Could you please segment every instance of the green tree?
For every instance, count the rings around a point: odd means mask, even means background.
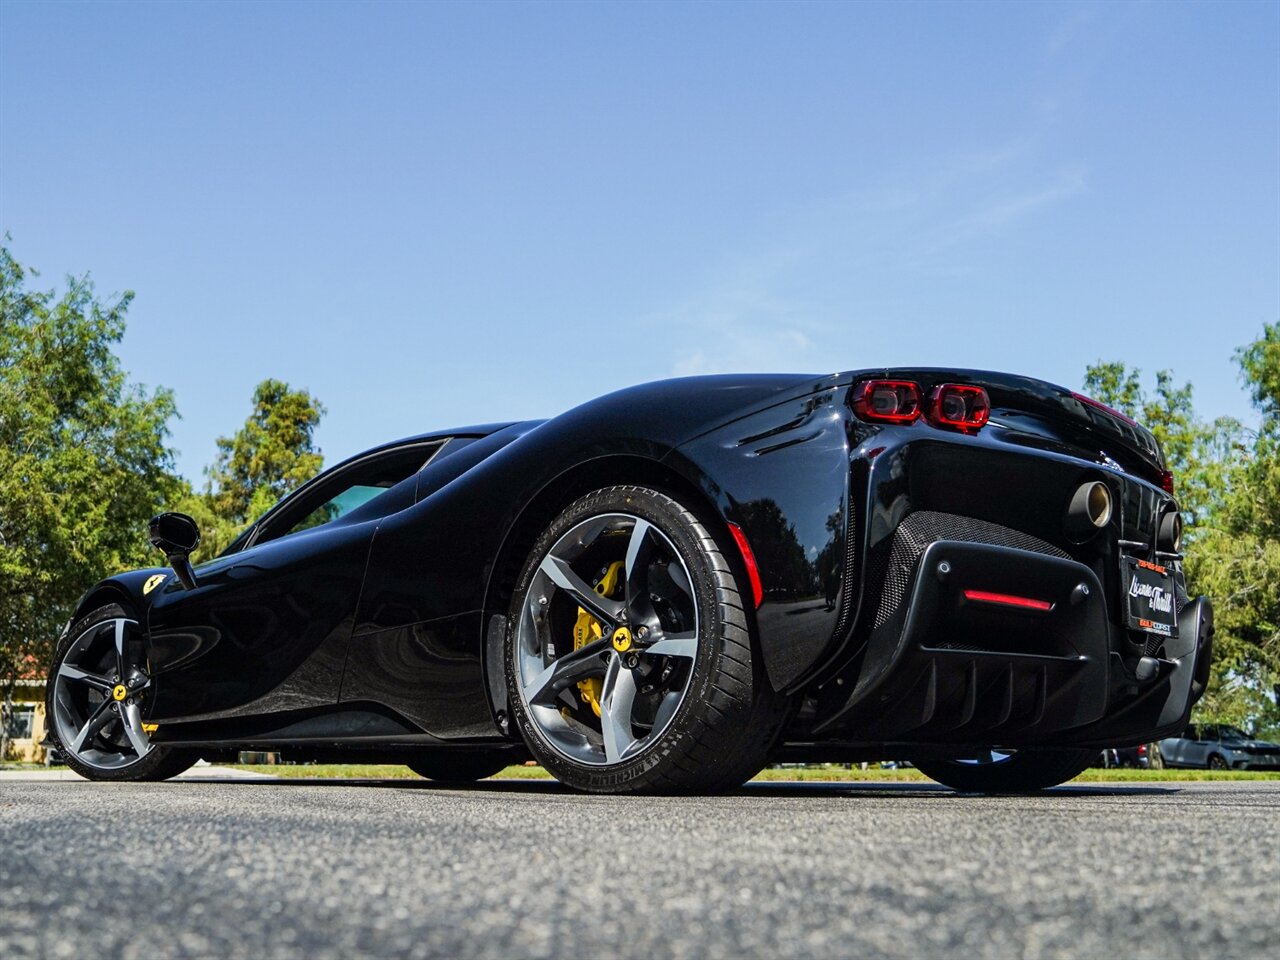
[[[109,300],[99,299],[88,276],[67,278],[64,292],[30,289],[26,270],[0,245],[0,676],[0,686],[8,697],[19,674],[43,669],[54,640],[82,591],[105,574],[150,563],[156,559],[145,535],[145,522],[182,490],[172,473],[172,452],[168,446],[169,422],[176,412],[171,392],[164,389],[148,390],[129,383],[112,348],[123,336],[131,292]]]
[[[1087,393],[1141,423],[1152,432],[1160,443],[1175,478],[1179,503],[1192,536],[1196,527],[1212,512],[1226,480],[1225,467],[1230,461],[1230,452],[1243,442],[1243,430],[1239,422],[1227,417],[1207,424],[1198,417],[1194,408],[1192,384],[1176,386],[1171,371],[1157,371],[1154,391],[1149,395],[1142,385],[1141,371],[1119,362],[1100,362],[1087,368],[1084,384]]]
[[[1190,594],[1210,595],[1215,604],[1216,633],[1213,676],[1199,713],[1209,718],[1274,729],[1280,718],[1271,690],[1280,673],[1280,324],[1269,324],[1260,339],[1235,352],[1245,383],[1263,420],[1255,433],[1229,417],[1208,424],[1195,415],[1190,384],[1176,388],[1168,371],[1160,371],[1152,396],[1143,391],[1140,372],[1119,363],[1099,363],[1087,369],[1085,390],[1149,426],[1160,439],[1176,477],[1179,502],[1188,520],[1185,570]]]
[[[1262,721],[1261,725],[1275,731],[1280,725],[1280,711],[1270,694],[1280,676],[1280,323],[1266,325],[1261,338],[1235,352],[1243,379],[1261,416],[1259,430],[1234,447],[1225,471],[1220,503],[1208,532],[1188,568],[1217,604],[1217,622],[1220,653],[1214,668],[1220,682],[1206,695],[1206,709],[1226,719]]]
[[[224,549],[241,530],[283,497],[322,470],[323,454],[315,447],[314,433],[325,412],[321,403],[305,390],[293,390],[284,382],[268,378],[254,389],[252,412],[235,436],[217,439],[218,458],[206,472],[208,481],[202,494],[188,493],[179,507],[195,519],[202,530],[201,558],[207,558]]]

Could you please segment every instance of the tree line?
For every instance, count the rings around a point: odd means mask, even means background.
[[[21,265],[0,245],[0,687],[7,700],[18,677],[43,671],[55,639],[81,593],[104,574],[160,562],[145,538],[145,520],[168,508],[190,513],[204,534],[199,558],[216,555],[271,504],[323,469],[323,458],[313,439],[325,409],[311,393],[268,378],[254,390],[247,419],[232,436],[217,438],[215,456],[198,488],[177,473],[169,441],[171,421],[179,415],[172,391],[132,384],[113,349],[123,336],[132,292],[107,300],[98,296],[88,275],[67,278],[61,292],[32,285],[37,274]],[[1177,480],[1177,495],[1186,523],[1186,571],[1190,593],[1212,596],[1218,615],[1213,681],[1198,711],[1203,718],[1251,726],[1262,734],[1280,730],[1275,685],[1280,676],[1280,322],[1234,354],[1260,420],[1257,430],[1228,417],[1206,422],[1194,409],[1192,384],[1176,385],[1170,371],[1159,371],[1149,390],[1140,371],[1120,362],[1098,362],[1084,373],[1084,391],[1150,427],[1163,445]]]
[[[17,679],[44,673],[54,642],[84,590],[107,574],[165,562],[146,539],[148,518],[167,509],[190,513],[199,523],[203,538],[197,560],[218,554],[253,519],[323,467],[313,436],[325,410],[317,399],[278,380],[266,379],[253,392],[249,417],[232,436],[219,438],[202,486],[196,487],[177,473],[169,440],[171,422],[179,415],[171,389],[146,389],[130,382],[113,348],[123,338],[132,292],[108,300],[97,295],[89,276],[67,277],[62,292],[33,286],[37,274],[19,265],[6,245],[0,245],[0,695],[7,706]]]
[[[1185,572],[1190,595],[1207,594],[1214,601],[1216,630],[1212,680],[1196,714],[1203,719],[1234,723],[1271,737],[1280,734],[1277,682],[1280,678],[1280,323],[1265,324],[1260,338],[1234,351],[1241,378],[1261,421],[1255,430],[1231,417],[1204,421],[1194,409],[1192,384],[1177,385],[1170,371],[1158,371],[1151,389],[1144,388],[1141,372],[1116,361],[1089,366],[1084,381],[1084,391],[1149,427],[1161,443],[1175,477],[1176,495],[1185,520]]]

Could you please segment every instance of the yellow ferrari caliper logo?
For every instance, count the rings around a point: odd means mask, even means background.
[[[112,691],[112,696],[115,701],[122,701],[126,699],[128,693],[127,688],[124,684],[117,684]]]
[[[573,630],[575,650],[603,636],[603,628],[599,621],[580,606]],[[577,685],[582,701],[592,709],[597,717],[601,714],[600,700],[603,684],[602,679],[593,677],[579,681]],[[624,563],[616,560],[607,569],[604,575],[594,589],[602,596],[609,597],[615,592],[623,575]]]

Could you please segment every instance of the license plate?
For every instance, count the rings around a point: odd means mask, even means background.
[[[1128,624],[1130,628],[1167,637],[1177,637],[1177,619],[1173,579],[1167,567],[1146,561],[1126,557],[1123,569],[1127,602]]]

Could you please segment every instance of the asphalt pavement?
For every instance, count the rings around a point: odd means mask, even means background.
[[[653,957],[1270,957],[1280,942],[1280,782],[1067,786],[1033,797],[981,798],[918,784],[759,784],[722,798],[621,798],[576,796],[548,782],[491,782],[468,789],[446,789],[427,782],[242,781],[199,777],[149,786],[0,780],[0,957],[528,957],[592,956]]]

